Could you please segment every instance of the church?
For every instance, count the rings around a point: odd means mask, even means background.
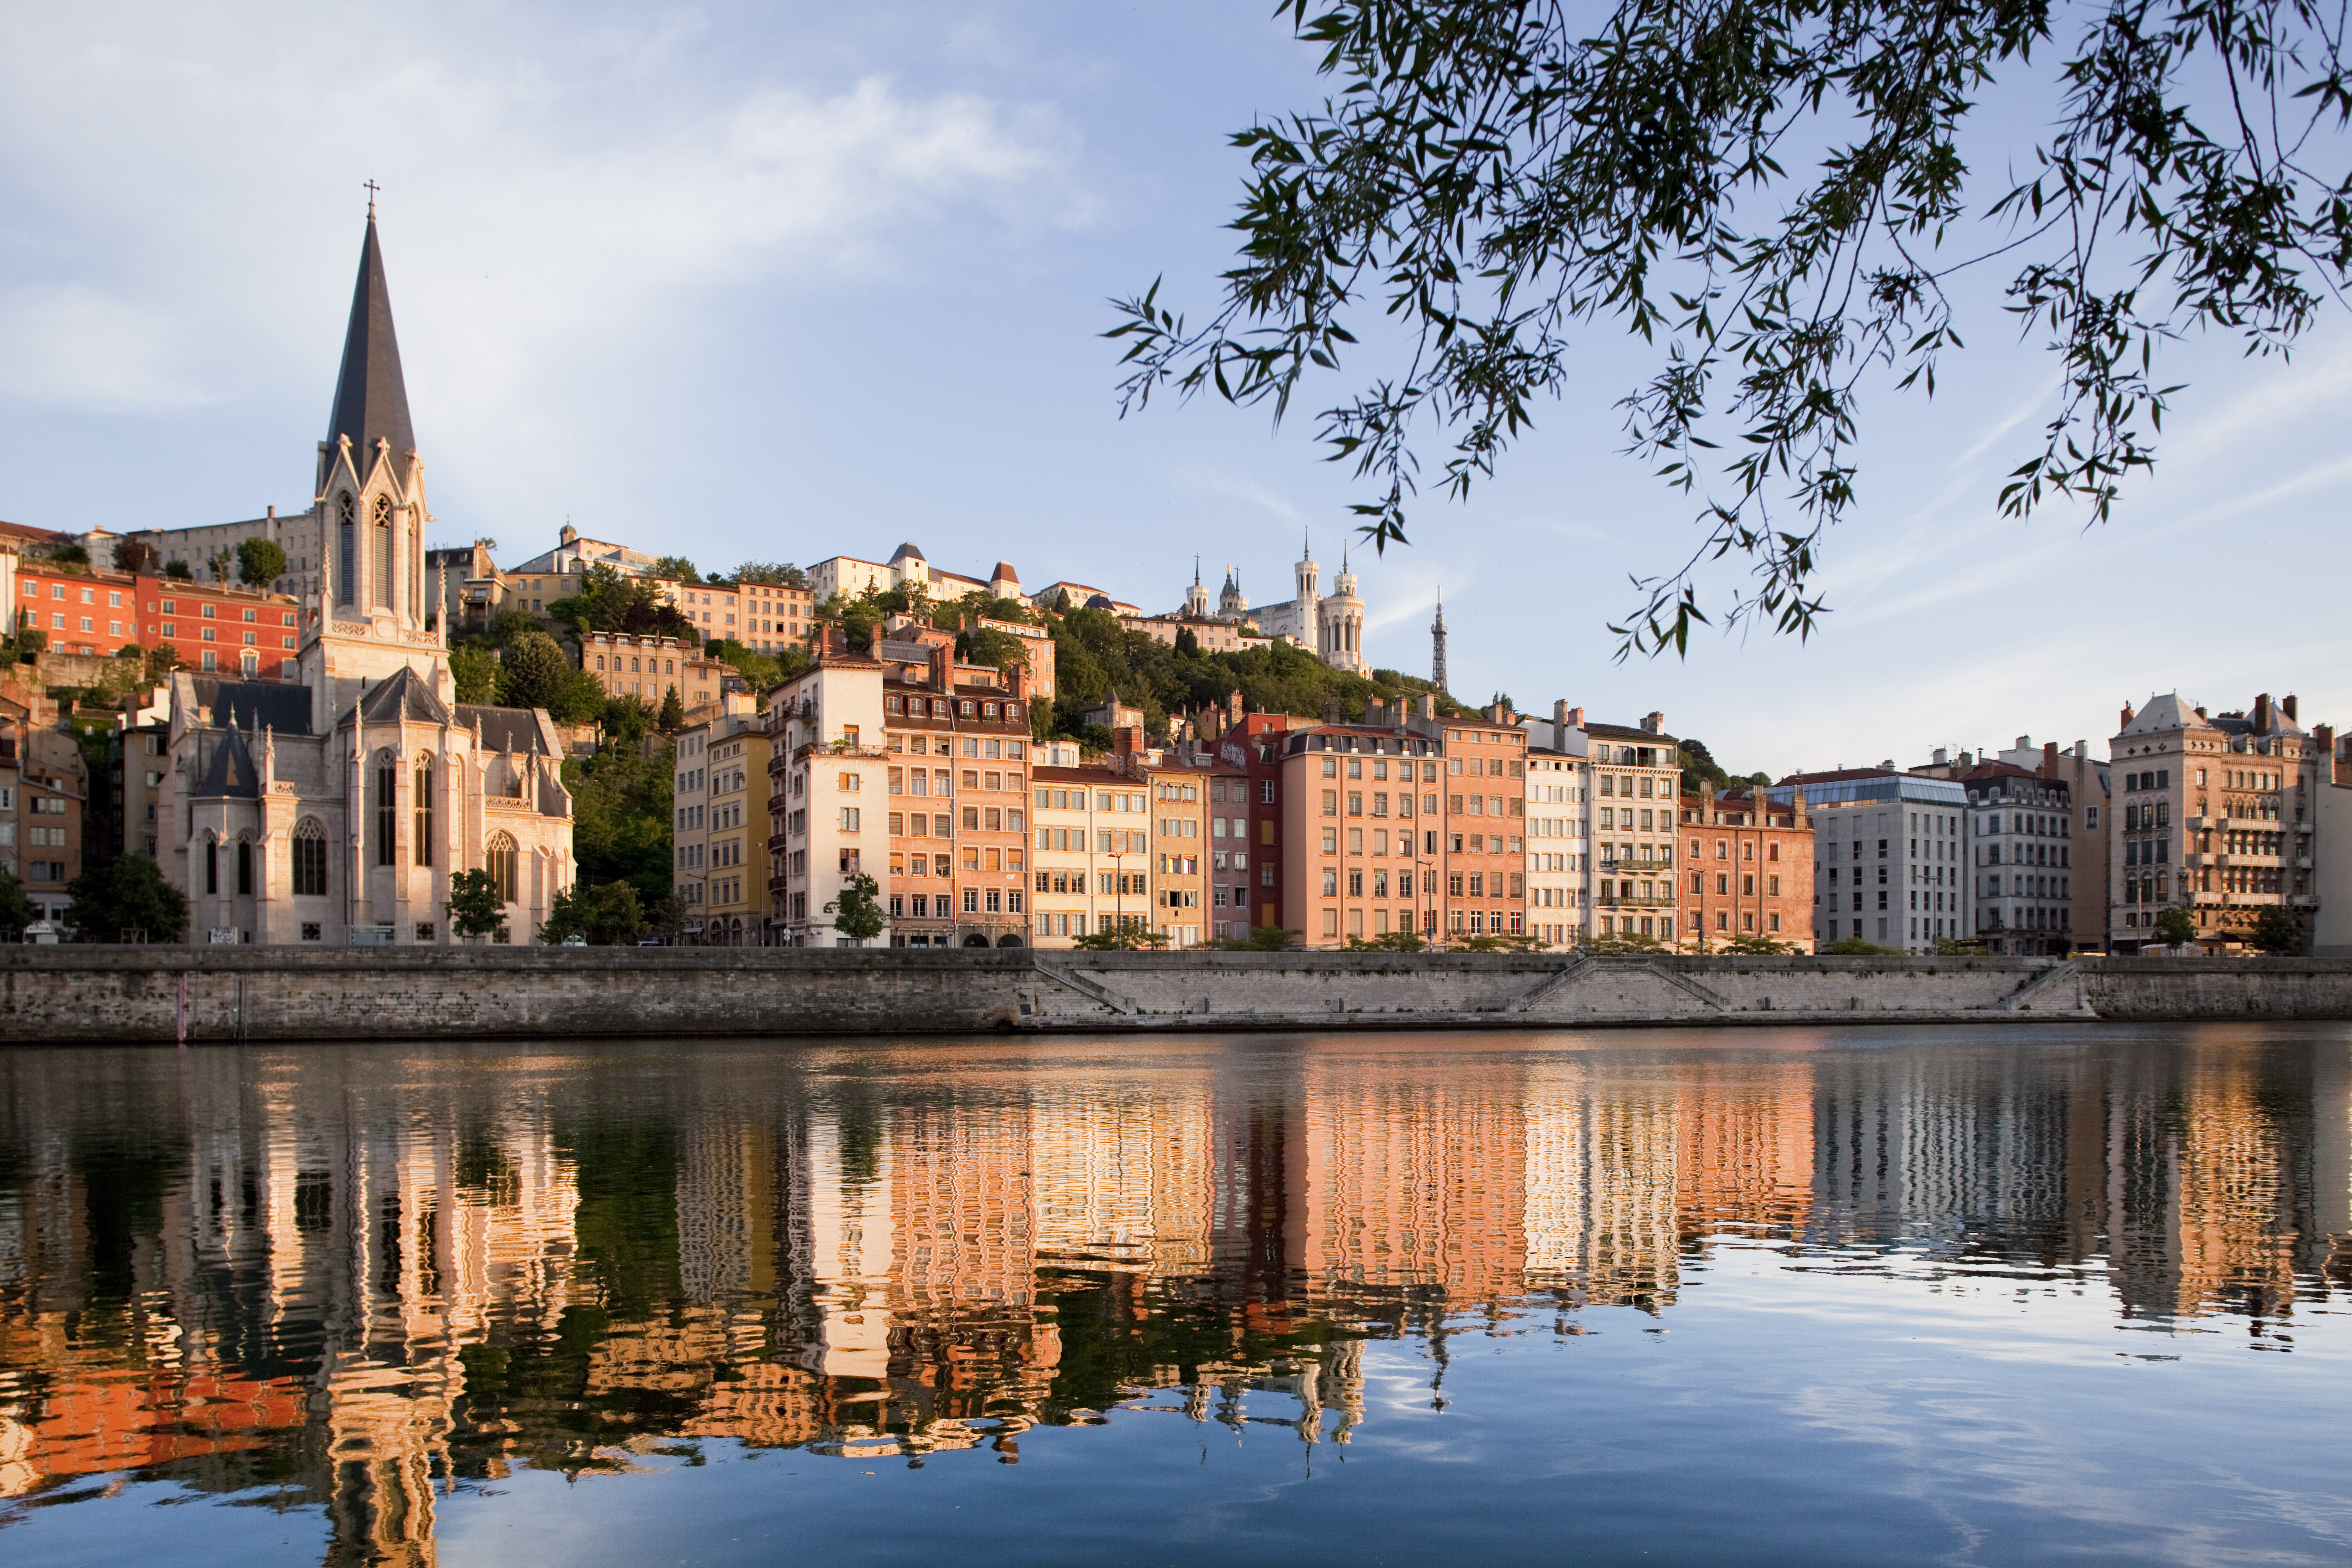
[[[157,806],[162,868],[190,898],[192,942],[434,945],[454,942],[446,900],[453,873],[486,868],[505,898],[509,940],[528,943],[573,876],[572,800],[560,777],[562,740],[545,711],[457,702],[438,609],[446,595],[426,580],[425,470],[411,426],[373,204],[327,437],[320,446],[310,530],[321,543],[318,588],[307,597],[291,680],[268,681],[182,670],[172,677],[165,774]]]
[[[1196,580],[1187,595],[1184,614],[1256,626],[1267,637],[1291,637],[1333,668],[1359,675],[1370,675],[1370,667],[1362,651],[1366,605],[1358,593],[1358,578],[1348,567],[1344,547],[1342,564],[1328,595],[1319,593],[1319,567],[1307,542],[1294,568],[1296,596],[1290,601],[1251,608],[1229,564],[1214,616],[1210,616],[1205,587]]]

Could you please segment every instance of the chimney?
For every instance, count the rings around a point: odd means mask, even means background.
[[[2058,765],[2059,751],[2056,742],[2046,742],[2043,747],[2042,777],[2056,778],[2061,776]]]
[[[1653,711],[1643,718],[1641,727],[1643,731],[1654,734],[1664,734],[1664,715],[1659,711]]]
[[[1573,727],[1580,731],[1585,728],[1585,710],[1580,707],[1567,710],[1567,721]]]
[[[1941,767],[1948,764],[1949,757],[1948,748],[1937,748],[1933,752],[1931,761],[1932,765]]]
[[[2200,721],[2208,718],[2207,710],[2204,706],[2200,705],[2194,708],[2194,711]]]
[[[1425,720],[1434,721],[1436,717],[1435,709],[1435,694],[1432,692],[1425,692],[1422,695],[1421,707],[1422,717]]]
[[[2268,692],[2257,694],[2253,709],[2252,728],[2255,734],[2266,734],[2273,728],[2273,699]]]
[[[2135,710],[2128,704],[2125,704],[2120,710],[2118,731],[2127,729],[2135,716]]]
[[[2292,724],[2297,721],[2297,697],[2294,694],[2288,694],[2280,700],[2280,709],[2286,721]]]

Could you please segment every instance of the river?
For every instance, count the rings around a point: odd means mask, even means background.
[[[2343,1563],[2352,1552],[2343,1409],[2352,1384],[2352,1026],[2010,1025],[1983,1028],[678,1043],[0,1050],[0,1560],[26,1564],[1173,1563]]]

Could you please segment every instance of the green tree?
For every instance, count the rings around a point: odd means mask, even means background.
[[[2304,936],[2300,923],[2291,910],[2278,904],[2264,907],[2258,912],[2252,932],[2253,944],[2265,952],[2276,955],[2293,955],[2301,952]],[[2160,921],[2159,932],[2164,929]]]
[[[262,587],[282,576],[287,569],[288,558],[283,548],[274,542],[258,538],[243,541],[236,548],[237,571],[240,581],[249,586]]]
[[[474,868],[457,872],[451,877],[446,903],[451,921],[457,934],[470,939],[503,932],[506,927],[505,901],[495,878],[487,869]]]
[[[598,720],[603,714],[609,699],[602,684],[593,673],[579,669],[569,669],[547,710],[551,717],[560,722],[580,724]]]
[[[81,544],[69,542],[58,545],[50,550],[48,559],[58,565],[88,568],[91,563],[87,548]]]
[[[1404,930],[1368,938],[1350,937],[1345,945],[1349,951],[1367,951],[1415,952],[1424,951],[1429,944],[1414,931]]]
[[[672,784],[675,746],[659,742],[648,756],[641,745],[609,733],[593,757],[566,759],[562,768],[563,781],[572,795],[574,852],[583,885],[625,880],[635,887],[643,907],[653,907],[675,887]]]
[[[48,640],[46,632],[35,627],[26,627],[18,631],[14,640],[20,662],[32,665],[47,648]]]
[[[1632,0],[1601,13],[1538,0],[1280,0],[1277,7],[1339,88],[1319,110],[1258,121],[1234,138],[1253,162],[1221,306],[1199,326],[1159,304],[1159,283],[1120,307],[1127,407],[1168,386],[1284,412],[1315,375],[1365,358],[1363,389],[1324,406],[1319,438],[1370,487],[1355,510],[1376,544],[1402,542],[1417,472],[1459,500],[1529,427],[1536,400],[1575,379],[1566,357],[1584,323],[1611,322],[1657,347],[1655,374],[1622,400],[1629,451],[1700,502],[1703,542],[1647,579],[1617,631],[1622,649],[1684,649],[1696,623],[1758,618],[1801,637],[1815,626],[1822,532],[1854,505],[1857,416],[1885,384],[1932,393],[1941,356],[1960,346],[1963,301],[1947,290],[1977,262],[2006,270],[2004,311],[2049,340],[2060,404],[2001,488],[2000,507],[2021,516],[2049,497],[2074,497],[2104,520],[2126,479],[2148,468],[2169,395],[2153,364],[2166,341],[2207,327],[2242,335],[2251,352],[2282,354],[2352,279],[2352,214],[2344,132],[2352,107],[2340,7],[2158,0],[2070,12],[2041,0],[1954,7],[1913,0],[1697,5]],[[1962,152],[1969,126],[2003,143],[2016,124],[2050,125],[2019,166],[1976,179]],[[1721,557],[1754,574],[1726,606],[1702,609],[1700,573]],[[1370,348],[1349,328],[1361,317],[1381,323]],[[1452,452],[1421,458],[1433,431]]]
[[[732,580],[740,584],[757,584],[805,588],[809,585],[805,572],[792,563],[745,561],[735,569]]]
[[[20,881],[11,870],[0,867],[0,928],[18,931],[36,921],[36,912]]]
[[[175,559],[166,563],[163,569],[163,575],[171,579],[182,581],[194,581],[194,573],[186,562]]]
[[[157,865],[142,854],[121,854],[96,868],[86,870],[68,885],[70,921],[89,940],[101,942],[119,942],[126,931],[142,931],[150,942],[176,942],[184,937],[190,914],[187,897],[166,879]]]
[[[664,600],[651,579],[623,576],[607,564],[593,564],[572,595],[548,604],[547,617],[572,625],[579,632],[597,630],[673,637],[687,644],[698,646],[702,639],[698,627],[682,610]]]
[[[573,670],[561,646],[544,632],[531,631],[517,637],[507,647],[496,677],[499,700],[503,705],[520,708],[551,708]]]
[[[702,577],[691,561],[685,557],[672,555],[657,557],[651,569],[651,574],[654,578],[673,580],[688,584],[698,583]]]
[[[837,898],[824,905],[824,912],[834,917],[835,928],[843,935],[862,944],[881,935],[887,920],[875,878],[860,872],[850,877]]]
[[[2186,907],[2173,906],[2158,911],[2155,927],[2158,941],[2168,945],[2176,945],[2197,942],[2198,933],[2193,915]]]
[[[1901,950],[1875,945],[1859,938],[1848,938],[1823,945],[1818,950],[1821,954],[1839,956],[1904,956]]]
[[[1718,951],[1728,954],[1767,955],[1786,954],[1796,951],[1794,945],[1778,941],[1769,936],[1757,933],[1743,933],[1730,938],[1721,944]]]
[[[455,683],[457,700],[462,703],[487,704],[497,702],[499,661],[491,649],[477,646],[453,647],[448,659]]]
[[[580,935],[589,945],[619,945],[634,942],[647,926],[635,888],[626,882],[617,881],[592,888],[583,883],[557,894],[551,903],[550,921],[541,927],[537,939],[545,945],[560,945],[567,936]]]
[[[114,548],[113,562],[117,571],[134,574],[153,574],[159,555],[152,546],[133,538],[124,538],[118,541]]]
[[[1155,931],[1136,924],[1127,924],[1104,931],[1090,932],[1074,939],[1073,948],[1087,951],[1131,951],[1161,949],[1167,947],[1170,939],[1165,933]]]
[[[685,714],[684,707],[678,689],[675,685],[667,687],[655,723],[664,733],[674,735],[683,724]]]

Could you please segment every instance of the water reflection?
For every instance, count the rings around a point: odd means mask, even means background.
[[[699,1437],[873,1460],[978,1447],[1017,1463],[1024,1431],[1136,1404],[1342,1446],[1367,1429],[1366,1342],[1409,1336],[1429,1344],[1430,1398],[1444,1402],[1447,1337],[1466,1322],[1523,1321],[1570,1334],[1593,1303],[1666,1317],[1715,1247],[1765,1244],[1798,1268],[2081,1279],[2133,1322],[2229,1315],[2262,1344],[2287,1349],[2296,1308],[2347,1282],[2347,1051],[2342,1031],[2169,1031],[1925,1032],[1862,1048],[1847,1037],[1371,1040],[749,1047],[18,1053],[0,1058],[0,1512],[94,1494],[119,1471],[325,1507],[331,1563],[429,1563],[445,1491],[521,1470],[627,1470]]]

